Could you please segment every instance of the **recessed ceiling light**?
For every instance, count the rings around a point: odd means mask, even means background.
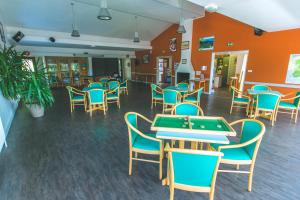
[[[205,10],[209,12],[216,12],[218,9],[218,5],[214,3],[211,3],[205,6]]]

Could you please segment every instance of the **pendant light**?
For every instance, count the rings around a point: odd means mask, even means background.
[[[140,41],[140,39],[139,34],[137,29],[138,25],[137,16],[135,16],[136,26],[136,32],[135,30],[134,35],[133,42],[139,43]]]
[[[98,15],[97,18],[101,20],[111,20],[112,18],[110,13],[107,7],[107,0],[101,0],[100,5],[100,10]]]
[[[186,30],[184,26],[184,18],[182,16],[182,0],[179,2],[181,3],[180,10],[180,11],[179,26],[177,30],[177,33],[186,33]]]
[[[74,8],[74,3],[73,2],[71,3],[72,9],[72,18],[73,16],[72,31],[71,36],[74,37],[80,37],[80,35],[79,31],[76,27],[75,17]]]

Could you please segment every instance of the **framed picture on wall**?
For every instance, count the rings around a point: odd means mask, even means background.
[[[176,45],[177,47],[177,43],[176,38],[172,38],[171,40],[170,38],[169,44],[169,48],[171,52],[176,52],[177,48]]]
[[[143,64],[148,64],[150,61],[150,55],[148,54],[144,54],[146,55],[143,55],[142,61],[143,59]]]
[[[288,63],[288,68],[286,76],[286,83],[295,84],[300,84],[300,54],[291,54],[290,56],[289,65]]]
[[[182,59],[181,62],[181,64],[187,64],[187,59]]]
[[[181,49],[184,50],[190,49],[189,48],[189,41],[183,41],[181,45]]]
[[[208,50],[212,50],[214,49],[214,45],[215,37],[213,36],[209,36],[211,37],[207,37],[199,38],[199,45],[198,50],[201,51]]]

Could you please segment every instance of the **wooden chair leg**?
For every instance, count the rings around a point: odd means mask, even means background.
[[[163,150],[160,154],[159,163],[159,180],[162,180],[162,171],[163,157],[163,152],[164,154]]]
[[[128,152],[130,153],[129,158],[129,175],[132,175],[132,151]]]
[[[174,200],[174,188],[172,184],[170,184],[169,188],[170,186],[170,200]]]
[[[236,170],[239,170],[240,166],[238,163],[236,166]]]
[[[230,110],[230,114],[232,114],[233,105],[233,101],[232,101]]]
[[[214,188],[211,188],[211,190],[209,194],[209,200],[214,200]]]
[[[295,115],[295,123],[297,123],[298,114],[299,110],[297,108]]]
[[[253,174],[254,168],[254,164],[255,163],[251,164],[249,173],[248,182],[248,191],[251,192],[252,188]]]
[[[153,109],[153,97],[151,100],[151,109]]]

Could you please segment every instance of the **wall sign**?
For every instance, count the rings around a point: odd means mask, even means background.
[[[207,37],[199,38],[199,44],[198,49],[199,51],[208,50],[212,50],[214,49],[214,45],[215,37],[213,36],[209,36],[211,37]]]
[[[184,50],[190,49],[189,48],[189,41],[183,41],[181,45],[181,49]]]
[[[177,44],[176,38],[172,38],[171,40],[170,38],[169,44],[169,48],[171,52],[176,52],[176,48]]]
[[[291,54],[290,57],[288,68],[288,70],[286,76],[286,83],[296,84],[300,84],[300,54]]]
[[[182,59],[181,64],[187,64],[187,59]]]

